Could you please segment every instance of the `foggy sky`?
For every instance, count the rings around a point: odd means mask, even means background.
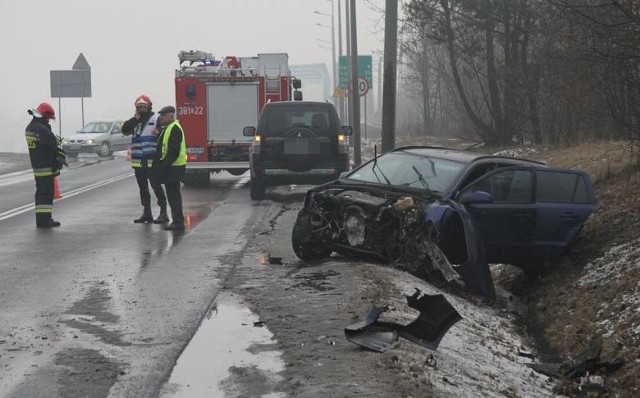
[[[50,102],[61,116],[63,136],[71,134],[82,126],[81,98],[62,98],[60,110],[58,99],[50,97],[50,70],[70,70],[79,54],[83,53],[91,67],[92,98],[84,98],[84,123],[96,119],[123,119],[132,116],[134,98],[142,93],[150,96],[156,110],[167,104],[174,104],[174,71],[178,65],[177,53],[182,50],[201,50],[212,53],[219,59],[227,55],[248,56],[271,52],[288,52],[290,65],[325,63],[331,75],[331,51],[317,45],[331,47],[316,40],[331,40],[330,29],[316,26],[318,22],[330,27],[331,17],[314,14],[314,10],[331,14],[331,2],[327,0],[187,0],[178,1],[153,0],[112,0],[101,2],[89,0],[0,0],[0,119],[2,123],[0,134],[0,152],[26,152],[24,129],[31,117],[25,112],[43,101]],[[366,55],[383,48],[383,21],[380,13],[371,9],[371,4],[383,9],[385,0],[357,0],[359,54]],[[60,123],[56,120],[51,126],[57,135]]]

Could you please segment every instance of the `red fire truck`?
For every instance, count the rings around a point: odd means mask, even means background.
[[[176,73],[175,80],[177,116],[185,132],[188,159],[184,184],[197,186],[208,185],[211,172],[226,171],[234,175],[241,175],[249,169],[249,148],[251,144],[251,137],[244,137],[242,133],[244,126],[256,126],[258,115],[265,103],[278,101],[301,100],[300,81],[291,76],[287,53],[265,53],[249,57],[227,56],[217,61],[212,54],[201,51],[181,51],[179,54],[180,66]]]

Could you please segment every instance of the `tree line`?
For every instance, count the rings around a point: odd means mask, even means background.
[[[496,145],[524,142],[555,145],[570,144],[589,138],[607,138],[633,140],[640,138],[640,2],[636,0],[407,0],[403,7],[401,54],[408,71],[408,78],[403,79],[420,116],[418,131],[425,135],[473,133],[486,143]]]

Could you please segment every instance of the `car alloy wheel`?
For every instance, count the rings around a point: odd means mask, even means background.
[[[99,155],[105,157],[111,155],[111,152],[109,144],[106,142],[105,142],[101,144],[99,151]]]

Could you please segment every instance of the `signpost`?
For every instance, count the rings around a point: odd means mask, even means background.
[[[370,89],[369,82],[365,77],[359,76],[357,81],[358,95],[362,97],[366,95]]]
[[[71,70],[50,70],[51,98],[58,98],[58,116],[60,135],[62,131],[61,126],[61,98],[81,98],[82,108],[82,124],[84,127],[84,97],[91,97],[91,69],[84,55],[80,53]]]
[[[358,75],[366,80],[370,87],[372,82],[372,55],[358,55]],[[347,56],[340,56],[339,61],[339,88],[343,89],[347,89],[349,80]]]
[[[369,82],[365,78],[360,76],[358,79],[357,84],[358,94],[360,97],[364,97],[364,139],[366,140],[368,139],[367,132],[367,97],[366,95],[369,90]]]
[[[372,55],[358,55],[358,75],[357,80],[353,79],[352,82],[355,80],[355,84],[357,87],[359,97],[364,97],[364,138],[367,139],[367,114],[367,95],[372,83]],[[349,68],[347,56],[340,56],[339,61],[339,85],[334,93],[346,94],[354,83],[349,84],[349,75],[348,70]]]

